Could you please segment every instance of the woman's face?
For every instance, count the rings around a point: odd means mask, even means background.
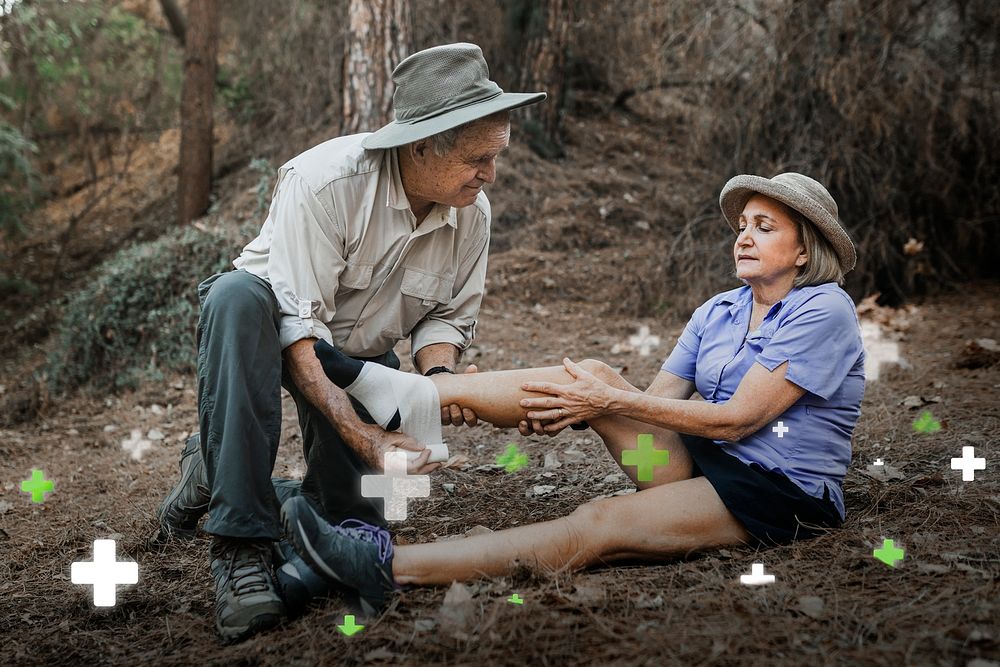
[[[748,282],[751,286],[779,284],[787,280],[789,289],[800,267],[806,263],[807,257],[796,222],[790,217],[784,204],[758,193],[748,201],[739,218],[739,232],[734,247],[737,277]]]

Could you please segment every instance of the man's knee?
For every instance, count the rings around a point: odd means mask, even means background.
[[[202,305],[202,316],[216,316],[222,313],[239,318],[255,313],[259,316],[270,309],[271,296],[267,287],[263,285],[252,275],[243,271],[232,271],[218,277],[211,286]]]

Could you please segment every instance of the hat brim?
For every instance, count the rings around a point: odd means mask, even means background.
[[[542,101],[547,97],[545,91],[535,93],[503,93],[498,96],[480,103],[468,105],[430,118],[407,121],[392,121],[364,139],[361,145],[366,149],[382,149],[396,147],[420,140],[500,111],[526,106]]]
[[[746,204],[753,195],[761,194],[781,202],[805,216],[830,243],[837,255],[841,269],[845,275],[855,267],[857,258],[855,247],[849,236],[838,220],[819,204],[805,194],[769,179],[753,175],[739,175],[730,179],[720,193],[719,203],[725,218],[735,232],[739,233],[739,218]]]

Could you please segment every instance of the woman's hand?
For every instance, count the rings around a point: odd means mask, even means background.
[[[536,422],[549,422],[543,426],[546,433],[558,432],[572,424],[606,414],[612,411],[618,390],[605,383],[568,358],[563,359],[565,370],[575,379],[571,384],[561,384],[546,382],[530,382],[523,384],[521,388],[526,391],[548,394],[548,397],[527,398],[520,401],[520,406],[528,409],[527,418]]]

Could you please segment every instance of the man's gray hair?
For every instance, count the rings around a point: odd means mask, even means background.
[[[509,110],[503,110],[493,114],[469,122],[428,137],[432,149],[436,155],[443,156],[452,150],[457,142],[459,136],[467,129],[479,123],[509,123]]]

